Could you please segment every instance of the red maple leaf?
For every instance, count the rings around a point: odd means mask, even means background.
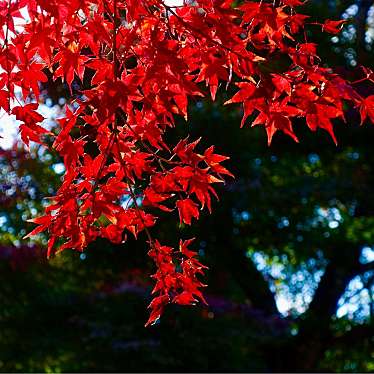
[[[360,105],[361,125],[367,119],[365,118],[369,118],[372,123],[374,123],[374,95],[372,95],[365,98],[363,99]]]
[[[47,134],[51,134],[50,132],[36,123],[44,120],[43,116],[36,112],[38,105],[36,104],[26,104],[24,107],[17,106],[12,109],[12,113],[16,116],[17,120],[24,122],[20,126],[21,140],[28,146],[30,141],[41,143],[40,135]]]
[[[339,34],[341,31],[345,23],[347,23],[347,20],[342,20],[336,21],[330,20],[326,20],[322,26],[322,30],[332,34]]]
[[[184,222],[185,223],[189,225],[191,225],[192,216],[193,217],[197,219],[199,218],[199,214],[198,205],[192,200],[188,198],[187,199],[179,200],[176,203],[177,208],[178,208],[180,220],[180,223]]]
[[[204,208],[212,210],[212,196],[219,198],[212,184],[223,183],[226,176],[232,176],[225,164],[228,158],[216,152],[214,146],[203,149],[203,142],[179,138],[180,130],[170,136],[170,129],[178,125],[177,116],[187,119],[189,103],[199,96],[210,96],[213,101],[220,85],[227,90],[234,83],[239,90],[225,104],[241,104],[243,108],[242,126],[252,118],[252,126],[263,125],[266,130],[269,144],[278,130],[298,141],[293,128],[304,120],[312,131],[321,128],[328,131],[336,143],[332,124],[343,119],[347,107],[359,108],[362,122],[374,119],[372,91],[364,98],[355,87],[361,80],[351,83],[325,66],[318,54],[317,44],[301,36],[310,34],[308,16],[298,13],[298,7],[306,1],[298,0],[233,2],[229,0],[186,2],[176,8],[158,0],[147,1],[19,0],[0,3],[0,38],[3,42],[0,57],[0,107],[9,111],[17,100],[16,91],[21,87],[25,104],[18,103],[11,111],[20,122],[21,139],[28,145],[30,141],[42,142],[42,136],[48,133],[39,123],[45,119],[38,113],[40,82],[46,82],[46,70],[67,83],[71,94],[66,105],[64,118],[57,120],[60,130],[51,146],[63,160],[66,171],[61,184],[44,217],[34,221],[38,226],[30,235],[49,230],[48,254],[70,248],[81,251],[99,237],[105,237],[115,243],[122,243],[130,232],[136,238],[143,233],[150,247],[149,255],[156,264],[154,298],[150,305],[151,315],[147,324],[155,323],[168,303],[191,304],[204,300],[201,290],[203,285],[199,279],[205,268],[198,260],[195,252],[188,249],[190,241],[181,242],[179,251],[159,243],[154,237],[157,218],[153,212],[158,209],[167,214],[178,208],[180,222],[189,225],[200,217]],[[328,20],[317,24],[325,31],[336,35],[346,22]],[[16,31],[14,17],[22,17],[24,7],[29,17],[23,28]],[[367,85],[374,81],[371,69],[363,68]]]

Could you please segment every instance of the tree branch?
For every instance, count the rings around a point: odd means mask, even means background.
[[[371,261],[371,262],[364,264],[360,265],[357,272],[358,274],[362,274],[368,271],[373,271],[374,269],[374,261]]]
[[[373,0],[361,0],[359,3],[359,9],[356,18],[357,43],[357,53],[358,61],[361,65],[367,63],[368,53],[366,46],[365,38],[366,32],[366,28],[368,13],[370,8],[373,4]]]

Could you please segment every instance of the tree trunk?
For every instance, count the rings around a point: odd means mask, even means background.
[[[283,353],[287,358],[281,368],[276,368],[276,370],[298,371],[303,372],[316,370],[326,350],[330,345],[334,336],[334,332],[331,328],[331,318],[335,313],[337,308],[337,304],[351,279],[356,275],[360,265],[359,260],[360,252],[360,247],[354,248],[344,247],[342,243],[341,246],[333,248],[331,257],[311,303],[307,311],[299,318],[298,329],[298,333],[294,338],[290,340]]]

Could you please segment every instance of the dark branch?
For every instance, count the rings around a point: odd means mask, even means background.
[[[362,274],[369,271],[373,271],[374,269],[374,261],[364,264],[360,265],[358,269],[358,274]]]
[[[365,35],[366,37],[366,28],[368,13],[370,8],[373,4],[373,0],[361,0],[359,4],[359,10],[356,17],[356,21],[357,43],[357,55],[359,63],[362,64],[367,63],[368,53],[366,46]]]

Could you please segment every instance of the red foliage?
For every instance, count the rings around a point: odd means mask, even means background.
[[[206,94],[201,83],[206,85],[214,101],[218,89],[233,83],[240,89],[227,103],[242,103],[244,111],[242,126],[252,117],[251,125],[264,125],[270,143],[275,133],[281,131],[298,141],[293,129],[293,119],[303,117],[311,130],[326,129],[335,140],[332,119],[344,118],[343,110],[347,103],[360,110],[363,122],[368,116],[373,121],[373,95],[365,99],[346,81],[321,64],[315,44],[302,39],[309,16],[296,13],[296,8],[303,4],[301,0],[254,1],[234,2],[230,0],[185,0],[184,5],[171,7],[158,0],[0,0],[0,36],[3,45],[0,60],[0,106],[9,111],[9,103],[15,96],[15,86],[21,87],[27,105],[18,104],[10,110],[21,122],[20,129],[23,142],[42,142],[45,135],[54,137],[53,147],[63,158],[66,170],[62,184],[44,216],[33,221],[39,225],[32,234],[49,230],[48,256],[54,251],[55,245],[61,250],[72,248],[81,251],[100,235],[116,243],[124,241],[128,232],[136,236],[145,230],[150,246],[149,254],[157,265],[155,293],[148,324],[157,321],[166,303],[190,304],[203,299],[199,289],[202,285],[197,278],[204,268],[187,248],[187,242],[181,242],[179,252],[162,245],[152,237],[150,229],[156,222],[155,209],[171,212],[178,210],[181,222],[189,225],[205,206],[211,211],[211,197],[216,195],[213,185],[231,175],[221,163],[228,158],[217,154],[212,146],[200,154],[195,149],[199,141],[182,140],[176,145],[167,144],[165,134],[174,125],[177,114],[187,119],[187,108],[189,100]],[[61,78],[71,90],[77,109],[67,106],[65,118],[59,120],[59,134],[50,134],[39,124],[44,118],[36,112],[39,93],[38,82],[46,80],[45,69],[52,71],[54,79]],[[308,27],[317,27],[334,34],[339,32],[344,22],[327,20],[324,24],[310,23]],[[284,56],[290,61],[289,66],[281,71],[275,71],[273,61]],[[15,21],[28,13],[22,30],[15,32]],[[96,157],[88,154],[88,144],[96,146]],[[372,80],[372,72],[366,69],[366,79]],[[88,137],[87,128],[93,128]]]

